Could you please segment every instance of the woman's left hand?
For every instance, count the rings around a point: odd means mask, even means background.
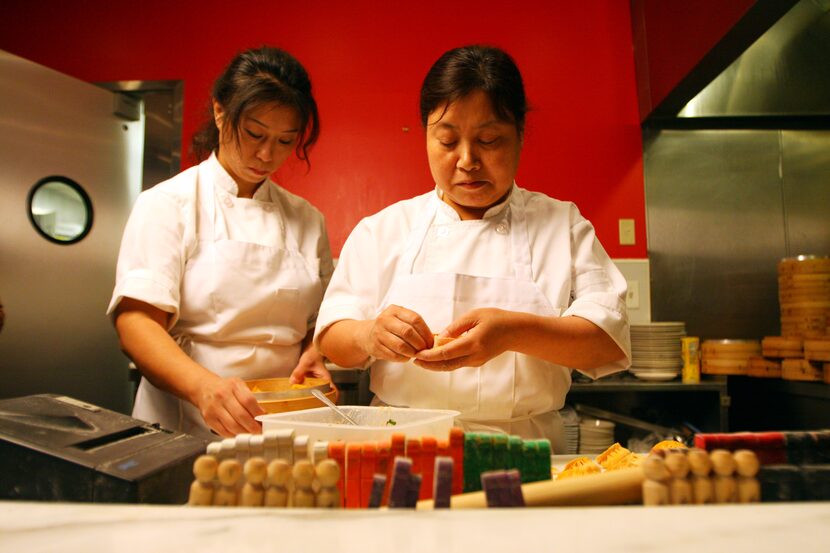
[[[415,364],[425,369],[437,371],[449,371],[464,367],[478,367],[507,350],[510,342],[511,312],[494,308],[483,308],[470,311],[454,321],[439,336],[458,337],[447,345],[419,351],[415,356]]]
[[[331,376],[329,372],[326,368],[321,354],[313,346],[304,351],[301,355],[297,365],[290,375],[290,383],[295,384],[299,384],[303,383],[306,377],[320,378],[331,383]]]

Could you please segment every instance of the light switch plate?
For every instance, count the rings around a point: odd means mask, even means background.
[[[619,219],[619,241],[620,245],[635,245],[635,219]]]
[[[633,280],[629,280],[627,283],[628,287],[626,295],[626,307],[631,310],[639,309],[640,305],[640,298],[639,281]]]

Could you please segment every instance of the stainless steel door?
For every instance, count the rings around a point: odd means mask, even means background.
[[[143,121],[127,122],[113,115],[114,94],[0,50],[0,292],[6,313],[6,323],[0,335],[0,398],[43,392],[62,393],[122,412],[130,408],[127,360],[118,347],[117,337],[105,313],[112,289],[117,253],[123,228],[133,200],[141,188],[141,148]],[[30,224],[27,214],[27,193],[38,180],[49,175],[63,175],[79,183],[91,198],[94,215],[93,225],[87,237],[74,245],[59,245],[43,239]]]

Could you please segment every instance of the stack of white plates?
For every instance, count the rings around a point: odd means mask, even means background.
[[[614,430],[615,426],[612,422],[600,419],[587,418],[582,420],[579,425],[579,454],[595,456],[603,452],[615,443],[614,434]]]
[[[632,363],[630,372],[640,379],[654,381],[672,380],[680,375],[682,369],[681,338],[686,335],[685,322],[656,322],[647,324],[631,325]]]
[[[560,453],[566,455],[574,455],[578,453],[579,439],[579,426],[580,420],[579,416],[574,409],[570,407],[566,407],[559,412],[562,419],[564,435],[564,445],[565,449]],[[561,452],[555,452],[558,454]]]
[[[565,423],[564,427],[565,439],[566,441],[564,454],[572,455],[578,453],[579,443],[579,428],[578,424],[573,424]]]

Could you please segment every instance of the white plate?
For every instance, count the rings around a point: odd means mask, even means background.
[[[670,332],[685,332],[685,322],[666,322],[664,323],[634,324],[630,325],[630,332],[641,332],[645,333],[649,332],[653,333]]]
[[[647,359],[638,358],[632,359],[631,369],[636,370],[643,368],[652,368],[662,365],[666,367],[664,371],[670,370],[674,368],[682,369],[683,361],[679,356],[677,359],[663,359],[659,360],[653,359]]]
[[[682,361],[676,362],[652,362],[637,360],[633,362],[631,369],[635,371],[642,370],[656,370],[663,372],[677,371],[681,369],[683,365]]]
[[[679,373],[673,372],[647,371],[632,371],[638,379],[649,381],[667,381],[675,379],[679,376]]]
[[[587,419],[582,419],[578,425],[582,428],[590,426],[590,427],[600,429],[612,429],[615,427],[615,423],[606,420],[600,419]]]
[[[672,352],[675,351],[679,352],[682,351],[682,345],[680,340],[669,342],[640,342],[632,341],[632,349],[634,352],[643,351],[668,351]]]
[[[584,436],[588,435],[595,436],[608,436],[613,435],[614,431],[614,427],[608,428],[582,427],[580,427],[580,434]]]

